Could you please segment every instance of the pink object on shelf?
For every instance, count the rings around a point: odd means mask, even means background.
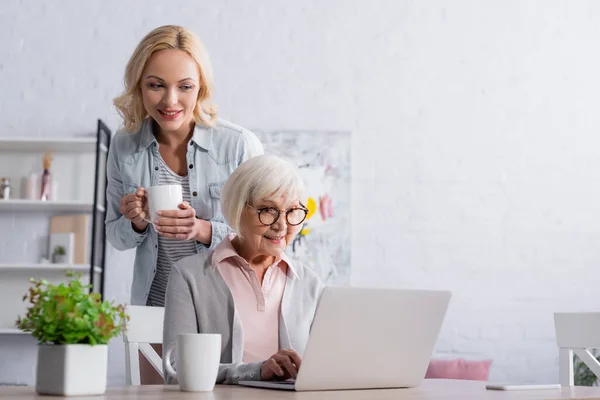
[[[461,359],[443,360],[437,359],[439,360],[431,360],[425,377],[427,379],[437,378],[440,379],[457,379],[470,380],[487,381],[492,360],[477,360],[479,361]]]
[[[51,175],[49,171],[50,170],[45,169],[42,175],[42,179],[41,194],[40,199],[44,201],[51,200],[52,200],[52,186],[51,188],[52,182]]]

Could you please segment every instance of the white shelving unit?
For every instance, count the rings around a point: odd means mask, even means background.
[[[29,175],[29,170],[32,160],[40,160],[43,153],[50,152],[55,155],[51,172],[57,179],[58,194],[57,199],[48,201],[21,199],[18,190],[11,190],[11,200],[0,200],[0,216],[9,214],[13,220],[13,226],[17,227],[20,216],[35,214],[34,219],[67,214],[89,214],[90,216],[87,256],[90,262],[82,264],[60,264],[31,262],[38,259],[44,255],[19,251],[24,258],[21,262],[14,262],[14,257],[9,261],[0,254],[0,325],[0,341],[4,335],[24,334],[13,326],[15,319],[25,311],[25,305],[22,301],[22,297],[29,287],[29,277],[44,278],[55,285],[67,279],[65,274],[68,270],[81,274],[82,282],[86,284],[92,283],[94,291],[103,293],[105,254],[104,220],[105,212],[104,206],[106,178],[104,171],[111,137],[111,132],[103,122],[98,120],[97,135],[92,137],[0,137],[0,169],[9,174],[14,189],[19,186],[18,178]],[[30,235],[32,240],[38,240],[41,232],[35,231]]]
[[[13,211],[42,211],[65,212],[76,212],[87,213],[91,212],[94,206],[93,203],[78,201],[45,201],[35,200],[15,199],[13,200],[0,200],[0,211],[4,210]],[[103,206],[99,205],[97,208],[99,212],[104,212],[105,210]]]

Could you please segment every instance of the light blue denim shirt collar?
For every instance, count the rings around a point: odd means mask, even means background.
[[[190,144],[196,145],[210,152],[212,143],[212,128],[201,126],[196,124]],[[148,148],[153,143],[157,141],[152,128],[153,122],[152,118],[148,117],[142,123],[139,148],[138,147],[138,152]]]

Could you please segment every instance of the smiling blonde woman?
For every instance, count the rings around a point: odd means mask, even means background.
[[[108,176],[106,230],[108,240],[117,250],[136,249],[131,296],[131,305],[163,306],[167,281],[172,265],[181,258],[215,248],[230,231],[221,213],[220,200],[221,187],[232,172],[244,161],[263,152],[262,146],[253,133],[241,127],[219,119],[212,98],[214,92],[212,71],[208,55],[201,41],[190,31],[180,26],[169,25],[160,27],[147,34],[137,46],[126,67],[123,94],[115,99],[114,103],[123,120],[123,131],[116,134],[111,143],[107,167]],[[182,185],[183,202],[176,211],[162,211],[160,218],[151,225],[145,220],[149,217],[146,191],[148,187],[167,184]]]

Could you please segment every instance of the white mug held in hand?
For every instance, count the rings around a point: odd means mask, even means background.
[[[187,333],[185,334],[178,334],[176,343],[177,351],[177,373],[173,368],[171,364],[171,356],[174,348],[173,344],[166,350],[164,363],[167,375],[178,380],[181,391],[212,391],[215,385],[219,367],[221,354],[221,334],[199,334]]]
[[[183,203],[182,185],[160,185],[158,186],[153,186],[146,189],[149,212],[149,218],[145,221],[152,223],[158,218],[157,211],[168,210],[179,210],[179,204]]]

